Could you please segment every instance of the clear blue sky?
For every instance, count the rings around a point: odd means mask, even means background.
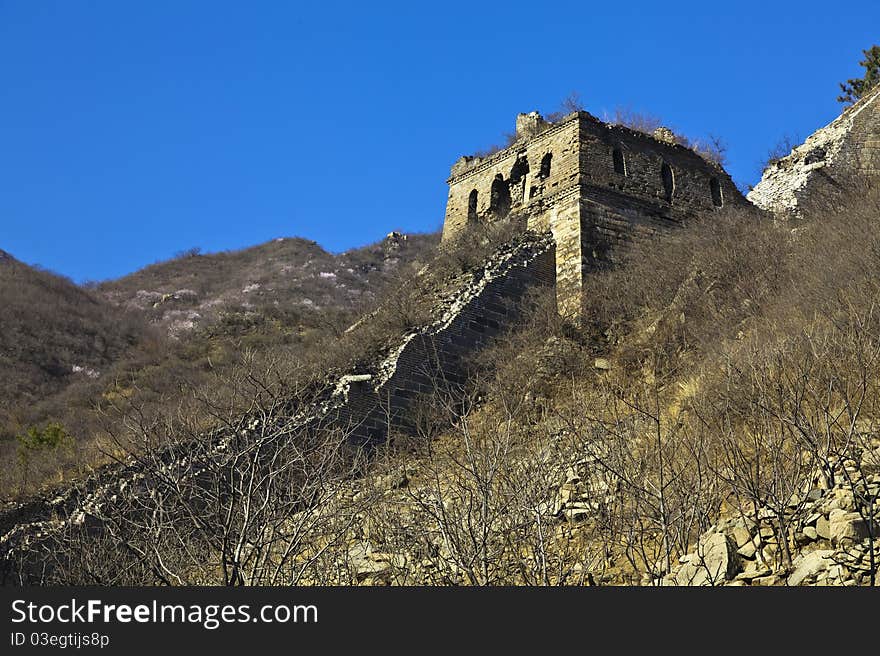
[[[657,115],[692,138],[714,133],[729,143],[729,171],[740,184],[754,184],[765,153],[786,133],[804,137],[839,114],[837,82],[860,75],[861,50],[880,41],[880,2],[755,1],[619,2],[368,2],[74,1],[0,0],[0,247],[24,261],[39,264],[80,281],[116,277],[190,247],[213,251],[244,247],[280,236],[304,236],[335,252],[374,241],[392,229],[423,232],[441,226],[449,167],[458,157],[500,140],[520,111],[552,111],[573,90],[598,117],[620,105]]]

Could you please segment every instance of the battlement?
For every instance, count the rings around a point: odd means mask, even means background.
[[[556,241],[557,292],[561,310],[566,313],[578,312],[583,277],[591,268],[614,259],[614,255],[627,241],[674,226],[691,216],[715,211],[727,205],[747,203],[723,168],[677,142],[674,133],[661,127],[651,135],[619,125],[607,124],[585,111],[576,111],[555,122],[548,122],[536,112],[517,115],[515,143],[486,157],[465,156],[458,160],[451,168],[443,240],[452,239],[470,224],[516,219],[524,229],[552,232]]]

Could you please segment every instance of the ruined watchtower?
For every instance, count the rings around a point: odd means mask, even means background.
[[[585,111],[576,111],[555,122],[547,122],[536,112],[517,115],[515,141],[509,147],[484,157],[462,157],[452,166],[443,235],[444,240],[452,238],[470,223],[494,221],[517,216],[525,228],[552,232],[556,242],[556,285],[560,312],[577,313],[584,275],[599,263],[611,261],[622,244],[681,223],[684,219],[732,204],[747,204],[727,173],[718,165],[677,142],[674,133],[661,127],[651,135],[619,125],[606,124]]]

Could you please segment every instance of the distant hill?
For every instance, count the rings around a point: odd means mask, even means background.
[[[261,314],[282,315],[310,323],[321,314],[352,311],[368,302],[400,265],[409,263],[427,254],[439,241],[439,234],[402,235],[392,232],[387,238],[374,244],[335,255],[324,250],[316,242],[299,238],[281,238],[246,249],[204,255],[194,252],[150,266],[122,278],[100,284],[96,291],[106,300],[118,306],[142,312],[150,322],[160,325],[172,336],[180,336],[197,328],[206,328],[220,319],[230,320],[230,315],[246,318]]]
[[[322,326],[332,316],[347,319],[349,314],[370,300],[399,267],[429,253],[438,241],[438,235],[392,235],[376,244],[333,255],[313,241],[297,238],[283,238],[241,250],[206,255],[190,254],[150,266],[122,278],[87,289],[59,275],[24,264],[0,249],[0,402],[0,410],[8,410],[18,404],[40,402],[76,380],[98,378],[110,364],[119,360],[144,337],[153,323],[172,336],[197,340],[218,332],[245,332],[267,317],[310,328]]]

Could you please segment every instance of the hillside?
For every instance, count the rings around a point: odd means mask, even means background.
[[[585,295],[587,322],[578,326],[557,317],[552,296],[533,299],[527,322],[482,353],[464,402],[451,403],[442,387],[428,401],[415,435],[401,435],[376,457],[366,477],[340,482],[318,507],[298,514],[297,527],[312,534],[295,546],[308,555],[310,544],[330,545],[319,562],[296,572],[298,583],[388,585],[598,585],[869,586],[877,584],[880,501],[880,334],[877,328],[880,287],[877,253],[880,194],[852,190],[843,204],[805,213],[797,230],[758,211],[728,210],[694,223],[683,230],[633,247],[617,269],[593,275]],[[215,580],[208,569],[182,558],[179,571],[191,583]]]
[[[171,402],[181,403],[198,394],[210,376],[220,377],[244,360],[298,364],[313,347],[337,336],[362,312],[370,309],[386,286],[433,251],[437,235],[393,235],[375,244],[334,255],[307,239],[281,239],[238,251],[204,255],[190,254],[150,266],[123,278],[87,290],[56,275],[29,267],[5,254],[0,262],[0,297],[10,310],[0,320],[0,370],[3,388],[0,403],[0,458],[13,464],[23,453],[14,438],[33,428],[41,430],[50,423],[59,423],[72,437],[78,448],[29,452],[27,467],[9,466],[0,473],[0,496],[9,498],[102,461],[116,446],[106,444],[107,428],[136,406],[147,417],[157,417]]]
[[[96,293],[78,286],[66,278],[26,265],[0,250],[0,297],[3,307],[0,317],[0,425],[5,424],[18,408],[30,406],[76,382],[95,378],[144,339],[147,331],[139,316],[114,306]]]
[[[346,459],[345,431],[296,432],[287,390],[251,368],[253,414],[219,413],[233,432],[218,458],[215,442],[199,438],[177,457],[201,463],[201,480],[226,481],[231,467],[256,486],[214,497],[215,486],[188,486],[184,467],[166,480],[167,451],[149,451],[124,469],[127,475],[163,492],[149,498],[128,496],[129,478],[98,477],[87,514],[113,518],[116,533],[97,538],[74,509],[38,558],[54,568],[53,581],[133,584],[682,585],[874,585],[877,572],[876,518],[880,512],[880,337],[876,322],[880,298],[880,272],[876,257],[880,198],[875,191],[850,195],[844,205],[805,215],[797,229],[755,210],[728,209],[667,235],[634,246],[614,270],[594,274],[585,295],[585,323],[578,325],[558,317],[552,293],[535,295],[525,302],[526,321],[477,357],[461,399],[440,383],[422,399],[414,432],[399,432],[366,463]],[[276,464],[271,476],[261,475],[256,454]],[[118,432],[135,438],[142,426],[135,421]],[[232,539],[249,545],[233,555],[226,547]],[[144,507],[152,523],[146,534],[140,519]],[[71,491],[54,512],[77,500]],[[259,497],[259,514],[244,514]]]
[[[150,322],[161,326],[174,337],[199,328],[206,328],[223,316],[245,318],[259,314],[283,315],[289,319],[295,316],[307,323],[321,315],[346,313],[369,304],[396,269],[426,255],[438,242],[438,235],[391,233],[386,239],[371,245],[334,255],[324,250],[315,242],[299,238],[279,238],[264,244],[240,250],[206,255],[191,253],[151,266],[119,279],[103,283],[95,290],[112,304],[144,313]]]

